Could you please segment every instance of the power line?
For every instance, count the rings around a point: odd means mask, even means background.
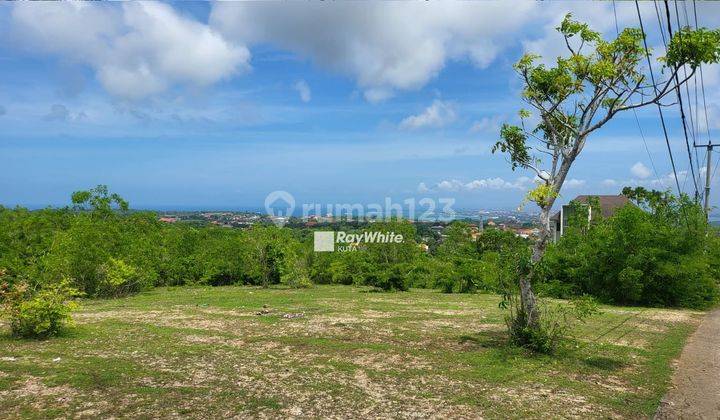
[[[693,160],[688,137],[686,120],[679,81],[678,72],[676,71],[674,76],[676,85],[676,92],[678,99],[680,110],[684,136],[691,172],[695,190],[695,199],[697,202],[698,196],[698,191],[697,180],[695,176],[695,169],[693,165]],[[668,0],[663,0],[666,13],[668,32],[671,40],[673,35],[670,11],[668,3]],[[682,37],[681,29],[677,36]]]
[[[709,198],[711,187],[711,182],[714,177],[720,162],[720,156],[716,162],[711,174],[712,153],[714,146],[711,140],[707,108],[702,63],[699,66],[701,92],[703,99],[703,104],[705,120],[705,128],[707,133],[708,143],[704,146],[695,146],[696,152],[699,147],[706,147],[706,169],[704,189],[704,208],[706,216],[709,220],[710,210]],[[694,26],[696,30],[699,27],[698,22],[697,9],[695,0],[693,0],[693,6]],[[697,102],[697,78],[695,78],[696,96],[696,100]],[[696,122],[698,125],[698,137],[699,135],[699,119],[696,115]],[[686,19],[689,25],[689,19],[687,16],[687,11],[685,7]],[[696,111],[697,113],[699,107],[696,102]]]
[[[658,101],[656,103],[660,117],[662,128],[668,151],[676,185],[679,195],[683,194],[680,187],[673,155],[668,136],[667,129],[662,110],[662,108]],[[635,0],[635,4],[640,26],[641,31],[643,38],[643,44],[651,78],[652,85],[656,95],[658,94],[657,86],[653,70],[647,43],[646,35],[639,7],[638,0]],[[663,38],[664,40],[664,33]]]
[[[693,146],[697,145],[696,136],[695,120],[693,117],[693,110],[688,80],[687,70],[687,66],[683,64],[683,73],[686,81],[684,84],[687,100],[687,104],[689,111],[690,124],[691,128],[690,133],[692,140]],[[697,187],[698,183],[702,186],[701,182],[700,165],[697,148],[693,147],[695,154],[695,164],[697,169],[696,195],[696,200],[698,199],[698,195],[703,193]],[[676,20],[679,36],[681,35],[682,27],[680,20],[680,15],[677,0],[674,0],[674,5],[676,16]],[[683,9],[685,16],[686,27],[690,27],[689,20],[687,14],[687,10],[684,5]],[[692,76],[696,87],[696,76],[694,73]],[[697,109],[697,103],[696,105],[696,111]]]
[[[705,128],[707,136],[708,141],[707,145],[709,148],[712,143],[709,126],[709,121],[707,107],[704,80],[703,68],[702,64],[699,67],[700,78],[700,82],[703,106],[704,110],[705,124]],[[692,1],[693,8],[694,24],[695,28],[699,28],[698,20],[697,9],[695,0]],[[714,177],[720,162],[720,155],[715,164],[714,170],[709,179],[711,181]],[[707,184],[704,189],[709,192]],[[699,127],[699,118],[696,118],[698,125]],[[707,156],[707,158],[711,158],[711,156]],[[706,184],[709,182],[706,180]],[[708,200],[707,196],[705,199]]]
[[[636,110],[633,106],[632,112],[633,111],[634,116],[644,147],[647,154],[657,181],[660,182],[660,178],[657,171],[651,154],[647,145],[647,142],[642,129]],[[615,27],[616,31],[616,36],[619,36],[619,28],[615,0],[612,0],[613,11]],[[631,99],[631,105],[634,105]]]

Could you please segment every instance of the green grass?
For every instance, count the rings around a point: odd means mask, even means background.
[[[497,295],[448,295],[422,289],[404,293],[372,293],[356,287],[320,286],[308,290],[266,289],[239,287],[164,288],[122,299],[85,301],[75,317],[77,325],[65,336],[43,341],[11,339],[6,325],[0,326],[0,412],[5,417],[218,417],[223,416],[406,417],[435,415],[442,417],[650,417],[668,386],[672,362],[701,315],[696,312],[637,308],[603,307],[603,312],[575,329],[576,340],[554,356],[537,356],[506,345],[502,312]],[[285,319],[282,314],[303,312],[303,318]],[[266,306],[270,314],[255,315]]]

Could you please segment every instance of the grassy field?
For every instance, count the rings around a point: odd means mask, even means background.
[[[0,417],[279,417],[487,417],[647,417],[653,413],[669,382],[672,359],[677,356],[688,334],[697,326],[700,314],[688,311],[609,307],[576,330],[577,342],[557,356],[533,356],[504,344],[503,312],[498,308],[498,295],[448,295],[426,290],[403,293],[373,293],[353,287],[320,286],[307,290],[292,290],[237,287],[159,289],[124,299],[86,301],[75,317],[77,325],[67,336],[43,341],[22,341],[9,338],[7,324],[0,326]]]

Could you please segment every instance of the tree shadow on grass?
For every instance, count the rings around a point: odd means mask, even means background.
[[[509,343],[507,333],[503,331],[484,331],[476,333],[460,335],[459,340],[460,344],[467,346],[469,350],[476,349],[507,349],[512,346]]]
[[[606,371],[615,371],[623,368],[628,364],[620,360],[609,357],[599,356],[590,357],[581,359],[581,362],[586,365],[593,368]]]
[[[506,331],[482,331],[477,333],[465,334],[458,337],[459,343],[469,351],[493,350],[495,355],[501,359],[512,357],[523,356],[537,360],[550,360],[561,361],[570,365],[583,365],[595,369],[608,372],[617,371],[627,366],[626,362],[610,356],[594,354],[588,354],[587,349],[583,351],[572,345],[571,341],[567,342],[552,354],[534,353],[527,349],[511,344]]]

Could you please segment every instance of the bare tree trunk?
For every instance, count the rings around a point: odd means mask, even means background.
[[[532,259],[532,263],[534,264],[540,261],[540,260],[544,254],[551,233],[549,224],[551,205],[541,208],[540,219],[540,232],[538,240],[535,243],[533,247]]]
[[[585,137],[574,140],[575,147],[563,160],[558,171],[551,184],[552,192],[546,199],[547,201],[541,205],[539,237],[533,247],[530,272],[525,276],[520,278],[519,282],[521,303],[523,309],[527,315],[527,325],[533,328],[539,326],[540,314],[535,294],[533,292],[530,280],[534,277],[537,263],[541,260],[545,252],[551,234],[549,224],[550,216],[550,212],[570,169],[572,164],[584,145]]]
[[[530,275],[527,275],[520,278],[519,284],[520,286],[520,291],[521,305],[523,310],[527,316],[527,325],[531,327],[535,327],[539,325],[539,313],[535,296],[530,284]]]
[[[533,247],[532,256],[532,262],[533,266],[528,274],[520,278],[519,284],[520,288],[520,296],[522,308],[527,315],[527,324],[531,327],[536,327],[539,323],[540,314],[535,294],[533,292],[530,280],[533,276],[535,269],[535,265],[542,257],[545,251],[550,234],[549,221],[550,207],[545,207],[541,209],[540,220],[541,224],[539,236]]]

